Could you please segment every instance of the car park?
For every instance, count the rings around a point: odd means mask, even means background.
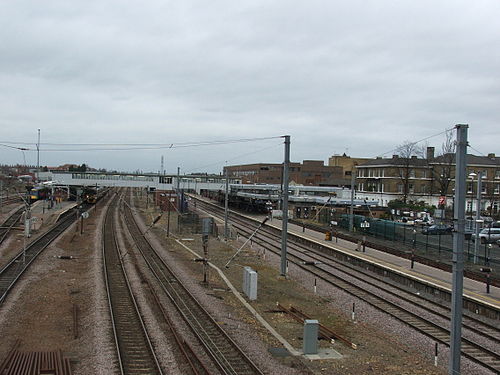
[[[436,224],[428,227],[426,227],[422,229],[422,233],[428,235],[451,234],[453,229],[451,226],[443,224]]]

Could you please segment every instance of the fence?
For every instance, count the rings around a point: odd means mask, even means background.
[[[412,250],[418,255],[427,256],[446,262],[451,262],[453,246],[453,237],[451,232],[447,233],[439,234],[422,233],[426,225],[410,225],[386,220],[364,217],[366,216],[355,215],[353,219],[356,236],[369,236],[375,239],[394,242],[396,246],[401,245],[403,249]],[[477,256],[479,264],[490,266],[500,266],[500,252],[498,246],[486,244],[480,244]],[[475,245],[470,235],[467,235],[465,240],[464,251],[465,260],[469,262],[473,262]],[[337,227],[347,230],[349,229],[349,215],[344,214],[340,215],[331,215],[331,219],[337,222]]]

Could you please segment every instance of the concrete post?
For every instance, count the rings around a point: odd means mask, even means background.
[[[465,229],[466,173],[467,135],[468,125],[456,125],[457,133],[456,159],[454,213],[455,230],[453,234],[452,278],[452,291],[450,345],[449,375],[453,375],[460,374],[461,343],[462,310],[463,288],[463,256],[464,234]]]

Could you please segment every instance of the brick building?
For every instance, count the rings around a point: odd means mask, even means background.
[[[343,177],[350,180],[352,172],[357,165],[363,164],[371,160],[370,158],[353,158],[348,156],[344,153],[343,155],[334,155],[329,158],[328,163],[329,166],[341,167],[342,171]]]
[[[289,181],[296,184],[316,186],[343,186],[350,185],[350,179],[346,180],[343,175],[343,169],[339,166],[325,166],[323,161],[311,160],[305,160],[301,163],[290,163],[289,177]],[[260,163],[256,164],[236,165],[224,167],[224,175],[228,171],[230,177],[241,178],[244,184],[258,183],[275,184],[280,184],[282,181],[283,165],[276,163]]]
[[[451,207],[453,203],[455,168],[455,154],[446,154],[434,157],[434,147],[428,147],[425,158],[414,156],[406,159],[394,154],[391,158],[380,158],[372,159],[356,167],[356,176],[357,196],[378,200],[384,207],[392,199],[422,200],[429,204],[438,206],[440,197],[446,197],[446,206]],[[482,195],[481,209],[492,214],[498,214],[500,206],[500,158],[491,153],[486,156],[480,156],[468,154],[466,158],[468,179],[467,184],[466,210],[470,212],[476,209],[477,177],[480,171],[482,175]]]

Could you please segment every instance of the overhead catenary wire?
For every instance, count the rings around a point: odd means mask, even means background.
[[[54,146],[95,146],[97,147],[79,148],[44,148],[44,152],[67,152],[90,151],[122,151],[145,150],[170,149],[208,146],[230,144],[252,142],[281,138],[283,136],[271,136],[269,137],[261,137],[223,140],[205,141],[196,142],[164,143],[105,143],[99,144],[95,143],[91,144],[87,144],[83,143],[79,144],[71,143],[43,143],[43,146],[51,145]],[[7,147],[19,149],[21,147],[9,146],[7,144],[20,145],[33,145],[33,143],[20,142],[0,141],[0,143]],[[36,147],[31,149],[27,147],[23,150],[32,151],[36,151]]]
[[[409,142],[410,144],[415,145],[417,144],[425,141],[432,138],[437,137],[446,133],[456,128],[454,127],[450,128],[440,132],[423,138],[419,140],[413,142]],[[399,146],[383,153],[380,153],[375,156],[382,156],[398,151],[399,147]]]
[[[252,151],[247,153],[241,154],[231,158],[227,158],[223,160],[209,164],[190,169],[184,172],[187,173],[185,174],[189,173],[209,167],[216,165],[220,165],[224,163],[227,164],[227,162],[231,161],[250,155],[254,154],[274,148],[279,147],[281,147],[283,143],[281,142],[278,144],[274,144],[271,146]]]

